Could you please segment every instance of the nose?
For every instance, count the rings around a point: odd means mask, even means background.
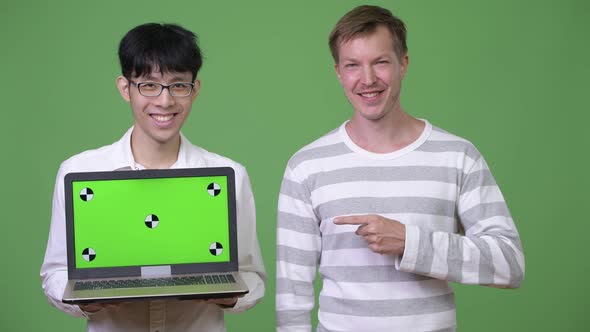
[[[156,100],[155,104],[163,108],[167,108],[174,105],[175,103],[175,97],[171,96],[170,92],[168,88],[164,88],[161,93],[156,99]]]
[[[371,66],[366,66],[363,68],[362,79],[362,83],[369,86],[375,83],[376,81],[376,74],[374,68]]]

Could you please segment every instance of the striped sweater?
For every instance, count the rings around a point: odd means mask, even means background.
[[[448,282],[489,285],[514,288],[519,286],[524,274],[524,257],[519,237],[503,197],[482,156],[470,142],[432,126],[425,120],[425,129],[417,140],[403,149],[387,154],[371,153],[355,145],[347,134],[343,125],[300,150],[289,161],[281,187],[278,210],[276,307],[277,331],[311,331],[311,311],[315,303],[313,283],[318,268],[323,283],[319,298],[318,331],[456,331],[454,294]],[[334,225],[333,217],[357,214],[377,214],[406,224],[406,246],[402,257],[378,254],[371,251],[362,237],[355,235],[356,225]]]

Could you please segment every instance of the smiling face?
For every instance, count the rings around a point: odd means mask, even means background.
[[[133,141],[162,146],[170,144],[177,144],[179,141],[179,133],[182,126],[189,114],[193,103],[198,94],[200,86],[200,80],[194,80],[195,85],[191,95],[184,97],[172,97],[167,89],[164,89],[160,95],[156,97],[147,97],[140,94],[136,85],[130,83],[127,78],[120,76],[117,80],[117,86],[123,98],[130,103],[134,115],[135,123],[133,134]],[[136,83],[147,82],[153,82],[167,85],[180,82],[191,82],[192,78],[192,74],[188,72],[184,73],[164,73],[153,71],[152,73],[139,77],[133,77],[132,81]]]
[[[392,35],[386,27],[380,25],[374,32],[362,35],[340,44],[338,54],[338,62],[335,67],[338,78],[350,103],[354,108],[354,118],[360,118],[371,121],[378,121],[401,109],[400,100],[401,83],[406,73],[409,58],[405,54],[401,60],[395,54]]]

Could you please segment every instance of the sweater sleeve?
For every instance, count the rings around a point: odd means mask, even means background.
[[[313,210],[310,197],[310,192],[288,166],[282,182],[279,198],[278,211],[277,242],[276,287],[276,317],[277,331],[284,332],[311,332],[311,312],[315,303],[313,282],[315,278],[321,250],[321,240],[319,226],[319,221]]]
[[[505,288],[518,288],[523,278],[525,262],[520,238],[502,194],[484,160],[481,156],[462,177],[457,204],[457,219],[465,235],[430,230],[414,225],[406,225],[406,247],[402,257],[396,260],[396,264],[401,271],[414,273],[459,283],[495,286]]]

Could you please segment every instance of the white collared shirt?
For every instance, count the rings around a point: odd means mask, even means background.
[[[240,312],[252,307],[264,296],[266,275],[256,234],[255,205],[248,175],[244,167],[236,162],[193,145],[181,134],[181,142],[177,160],[170,168],[216,167],[229,166],[235,170],[236,188],[239,269],[250,291],[247,295],[239,299],[233,308],[222,309],[218,306],[196,301],[151,301],[126,303],[116,308],[106,308],[92,315],[86,315],[78,306],[65,304],[61,301],[67,280],[67,267],[64,190],[64,176],[71,172],[106,171],[125,169],[139,169],[144,168],[135,162],[131,149],[131,140],[132,126],[120,140],[110,145],[78,154],[63,162],[58,172],[53,198],[51,223],[45,258],[41,268],[42,287],[51,305],[73,316],[88,318],[88,331],[124,331],[128,332],[143,331],[158,332],[181,331],[197,331],[218,332],[225,331],[223,311]]]

